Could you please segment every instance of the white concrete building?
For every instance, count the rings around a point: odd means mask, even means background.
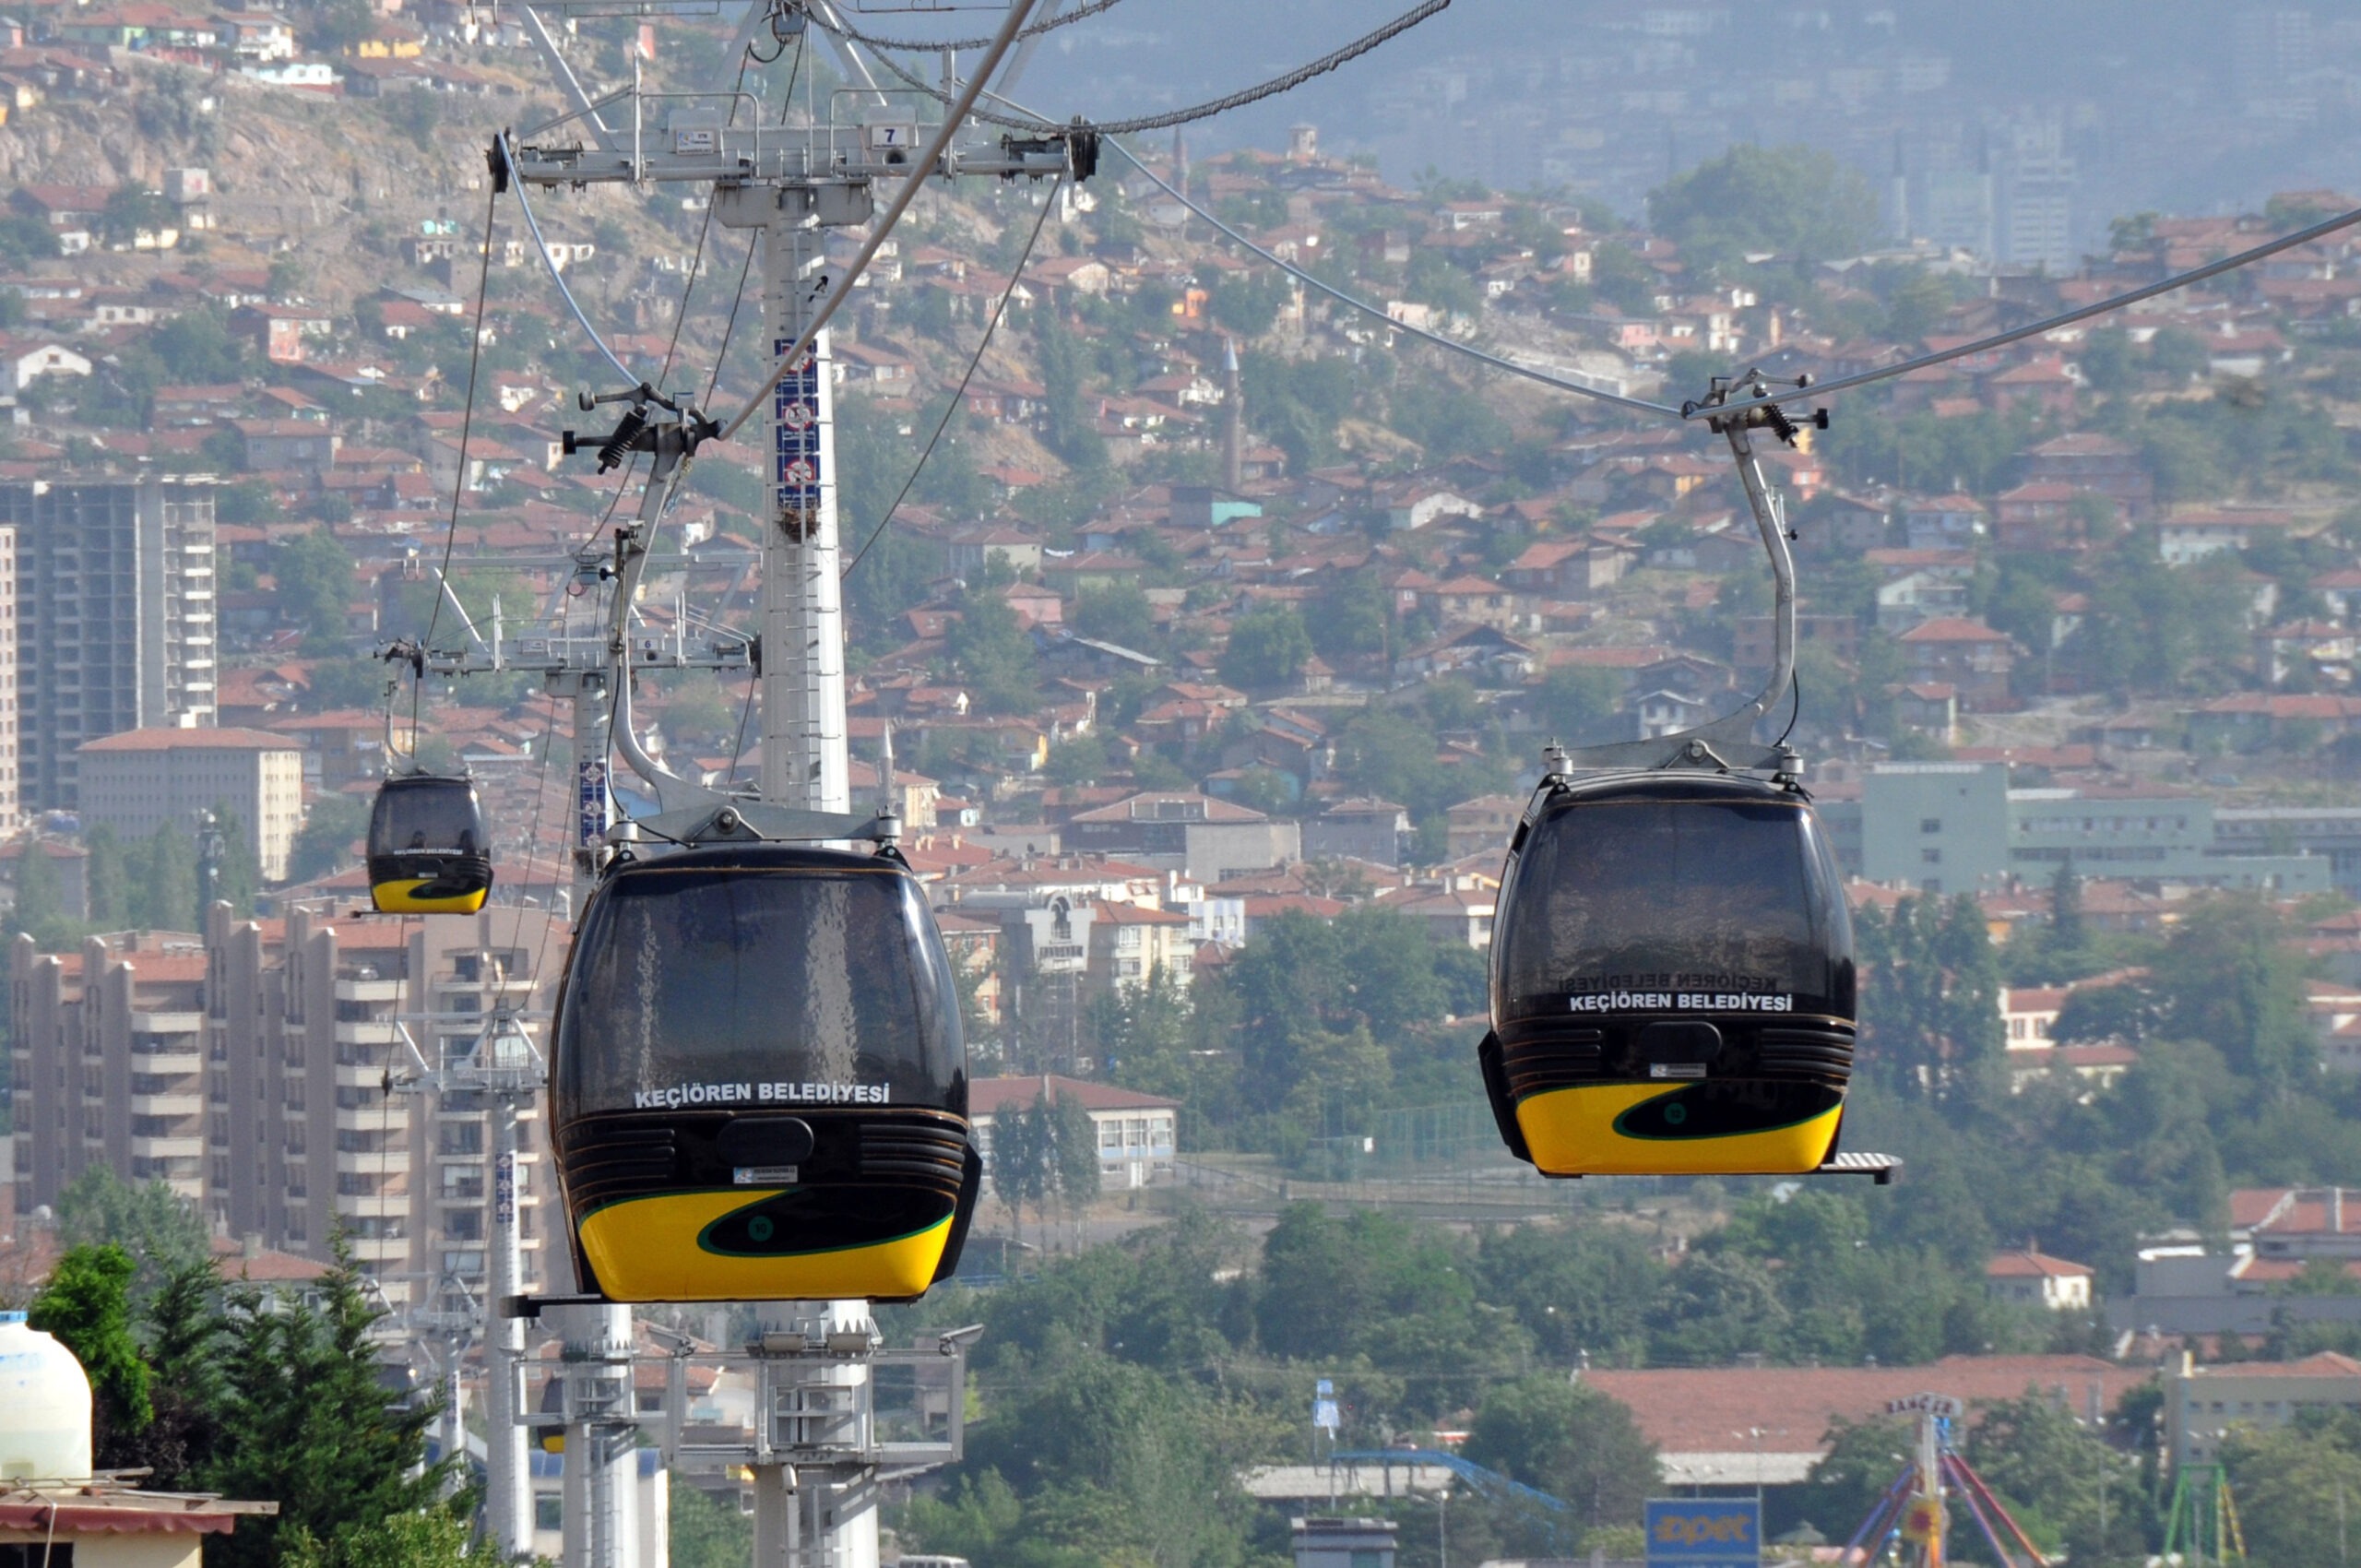
[[[257,730],[136,729],[78,746],[80,810],[86,826],[106,825],[126,838],[148,837],[168,821],[191,827],[204,812],[224,804],[238,814],[265,879],[278,882],[286,878],[291,845],[303,821],[303,752],[285,737]]]

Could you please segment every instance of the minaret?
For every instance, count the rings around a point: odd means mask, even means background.
[[[1173,181],[1175,187],[1185,194],[1188,190],[1189,173],[1188,152],[1184,128],[1175,125],[1173,133],[1171,161],[1173,168]]]
[[[1223,486],[1235,495],[1242,486],[1244,456],[1243,398],[1235,336],[1225,335],[1224,396],[1225,416],[1223,452]]]

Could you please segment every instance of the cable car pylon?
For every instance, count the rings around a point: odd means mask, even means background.
[[[821,858],[864,840],[881,852],[864,858],[881,873],[899,826],[890,809],[856,814],[850,799],[827,320],[925,177],[1066,178],[1089,156],[1087,133],[955,145],[972,104],[1015,40],[1036,0],[1015,0],[923,151],[914,117],[882,95],[850,99],[866,122],[799,128],[743,123],[737,91],[591,98],[564,65],[544,18],[612,13],[611,0],[544,0],[523,19],[573,108],[552,123],[499,137],[490,159],[496,190],[511,184],[530,223],[530,189],[656,182],[712,185],[715,218],[759,234],[770,374],[760,396],[723,425],[648,385],[587,398],[627,404],[614,430],[588,442],[604,464],[633,451],[650,458],[639,515],[594,565],[615,600],[601,647],[568,644],[545,664],[552,692],[574,698],[577,798],[573,915],[586,936],[601,921],[598,902],[669,860],[682,873],[695,860]],[[707,1455],[666,1439],[667,1460],[752,1469],[757,1568],[876,1568],[875,1481],[957,1457],[966,1330],[924,1351],[884,1351],[865,1298],[765,1304],[753,1346],[759,1396],[753,1444]],[[668,497],[698,443],[761,413],[773,481],[763,539],[761,632],[730,650],[712,637],[702,659],[648,645],[633,628],[634,604]],[[629,1308],[611,1304],[587,1255],[587,1279],[560,1283],[553,1257],[550,1295],[504,1302],[504,1309],[564,1324],[567,1443],[565,1568],[628,1568],[613,1500],[633,1420]],[[734,1142],[685,1130],[674,1157],[718,1178],[764,1204],[764,1183],[851,1156],[861,1177],[939,1182],[938,1142],[955,1149],[954,1186],[974,1186],[962,1071],[942,1111],[911,1104],[884,1137],[845,1120],[851,1144],[794,1098],[768,1101],[770,1115],[733,1118]],[[670,775],[641,744],[631,718],[632,681],[641,669],[697,664],[751,670],[762,698],[760,790],[749,798]],[[909,1356],[953,1359],[950,1429],[943,1443],[891,1443],[877,1438],[873,1364]],[[759,27],[786,42],[833,15],[824,0],[773,0],[749,7],[718,89]],[[611,751],[649,784],[659,809],[643,821],[614,823],[605,760]],[[781,1235],[779,1217],[752,1211],[706,1238],[722,1246],[769,1245]],[[839,1070],[765,1076],[765,1087],[876,1090],[845,1062]],[[847,269],[827,265],[826,230],[870,226],[863,255]],[[840,932],[836,962],[806,965],[852,977],[876,956]],[[644,1087],[705,1095],[706,1079]],[[848,992],[814,1002],[822,1013],[854,1001]],[[586,1431],[625,1434],[623,1443],[580,1441]],[[552,1068],[564,1077],[563,1032]],[[721,876],[720,890],[756,885]]]

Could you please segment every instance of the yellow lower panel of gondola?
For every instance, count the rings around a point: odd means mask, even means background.
[[[746,1189],[663,1194],[621,1202],[596,1210],[582,1220],[578,1234],[584,1253],[608,1299],[619,1301],[662,1301],[915,1298],[930,1288],[952,1231],[952,1214],[913,1231],[855,1243],[753,1256],[715,1250],[707,1235],[722,1221],[783,1194],[785,1189]]]
[[[1703,1084],[1614,1083],[1552,1089],[1530,1096],[1515,1105],[1517,1122],[1537,1170],[1552,1175],[1608,1175],[1804,1174],[1819,1170],[1833,1149],[1842,1113],[1842,1098],[1826,1090],[1795,1110],[1736,1117],[1691,1111],[1709,1091]]]
[[[377,883],[372,886],[373,906],[378,912],[400,914],[471,914],[481,910],[486,901],[489,889],[478,889],[455,897],[420,897],[419,890],[434,885],[439,878],[423,878]]]

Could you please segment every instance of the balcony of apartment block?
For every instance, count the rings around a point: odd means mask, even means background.
[[[407,1192],[381,1192],[371,1194],[337,1194],[333,1200],[335,1213],[349,1218],[380,1218],[389,1217],[405,1217],[410,1212],[412,1198]]]
[[[205,1109],[205,1101],[201,1087],[193,1086],[157,1092],[135,1092],[128,1098],[129,1112],[135,1117],[150,1116],[178,1118],[201,1116]]]
[[[386,1057],[381,1054],[372,1061],[365,1053],[356,1051],[351,1057],[340,1051],[335,1072],[335,1085],[341,1089],[362,1089],[382,1092],[385,1081]]]
[[[348,1236],[348,1242],[355,1259],[369,1263],[406,1263],[409,1255],[411,1243],[406,1236]]]
[[[401,1000],[402,980],[396,979],[360,978],[339,978],[335,982],[335,1000],[341,1002],[393,1003]]]
[[[201,1204],[206,1195],[204,1181],[200,1175],[189,1174],[174,1176],[153,1170],[140,1171],[135,1162],[135,1181],[143,1183],[151,1181],[162,1181],[176,1196],[194,1204]]]
[[[135,1074],[179,1077],[201,1074],[205,1066],[205,1059],[200,1041],[191,1037],[159,1037],[136,1035],[133,1039],[130,1067]]]
[[[205,1151],[205,1137],[200,1130],[162,1135],[133,1135],[128,1142],[135,1169],[143,1161],[187,1160],[194,1165],[202,1160]],[[201,1177],[201,1169],[193,1169],[186,1173],[194,1177]]]
[[[408,1103],[381,1099],[375,1103],[363,1105],[338,1104],[334,1111],[334,1126],[340,1133],[406,1137],[410,1124]],[[378,1086],[374,1080],[366,1086],[374,1090]]]
[[[521,999],[533,990],[531,980],[523,974],[485,971],[473,976],[452,974],[437,976],[431,981],[437,997],[461,998],[470,993],[480,993],[488,1004],[493,1000],[504,997]]]
[[[342,1174],[379,1176],[406,1175],[410,1168],[410,1158],[407,1147],[390,1146],[381,1150],[368,1151],[338,1150],[334,1157],[336,1173]]]
[[[397,1022],[392,1018],[362,1020],[338,1020],[334,1025],[334,1039],[338,1046],[354,1045],[386,1046],[397,1043],[399,1038]]]

